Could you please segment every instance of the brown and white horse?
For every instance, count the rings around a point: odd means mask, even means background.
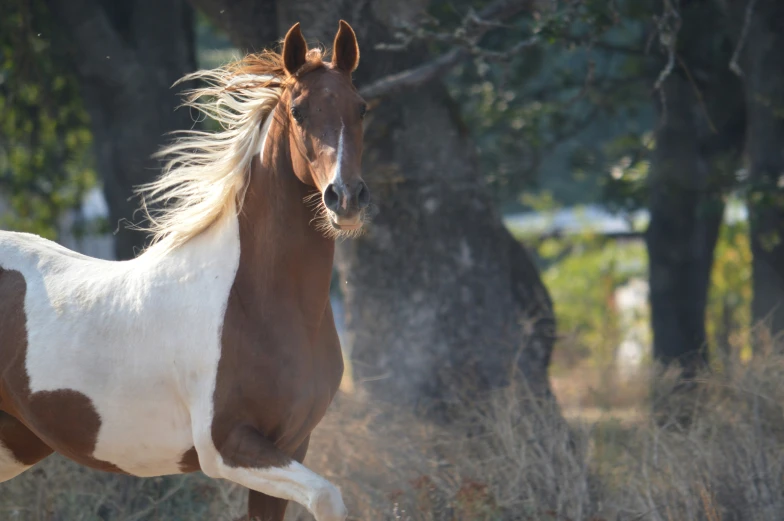
[[[151,215],[154,243],[134,261],[108,262],[83,256],[36,236],[0,231],[0,481],[11,479],[55,451],[92,468],[141,476],[156,476],[201,470],[210,477],[227,479],[250,489],[248,517],[265,521],[282,521],[288,499],[303,504],[320,521],[344,520],[347,512],[337,487],[302,465],[310,435],[336,393],[344,366],[328,297],[335,237],[355,234],[361,228],[370,193],[360,176],[365,104],[353,86],[350,74],[358,65],[359,51],[353,29],[341,20],[330,62],[323,62],[320,50],[309,50],[297,24],[286,34],[282,54],[266,51],[217,70],[195,72],[187,78],[206,82],[206,87],[192,91],[185,104],[211,115],[223,128],[215,133],[188,131],[161,153],[170,159],[160,179],[140,191],[147,200],[163,204],[165,210]]]

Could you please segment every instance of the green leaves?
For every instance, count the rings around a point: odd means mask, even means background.
[[[85,191],[96,183],[90,148],[92,141],[88,117],[81,102],[77,82],[65,57],[60,51],[63,44],[59,38],[57,25],[41,0],[4,2],[0,8],[0,196],[10,204],[0,215],[0,226],[56,238],[58,219],[65,210],[78,206]]]
[[[563,204],[579,204],[600,199],[604,193],[604,184],[611,168],[625,156],[614,153],[615,140],[635,141],[639,148],[641,133],[651,127],[653,119],[650,98],[651,80],[645,73],[652,58],[644,52],[644,27],[653,13],[647,0],[586,0],[572,1],[560,0],[536,5],[528,12],[487,33],[474,53],[474,62],[455,69],[447,79],[450,92],[460,106],[463,118],[477,145],[479,161],[489,184],[503,205],[513,204],[523,190],[550,190]],[[444,28],[454,21],[437,9],[431,11]],[[536,45],[521,47],[514,54],[509,51],[533,36],[539,41]],[[458,11],[477,6],[466,0],[454,6]],[[644,158],[645,147],[634,155]]]

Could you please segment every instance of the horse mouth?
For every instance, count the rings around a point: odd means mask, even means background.
[[[363,224],[361,219],[358,217],[350,221],[341,219],[339,220],[331,217],[330,221],[334,229],[341,231],[355,231],[360,229]]]
[[[363,212],[352,212],[348,215],[340,215],[328,210],[327,215],[329,223],[334,231],[340,234],[345,233],[352,235],[359,232],[363,226],[364,223]]]

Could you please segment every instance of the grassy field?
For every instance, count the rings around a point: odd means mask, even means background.
[[[341,394],[314,436],[307,464],[341,486],[353,520],[448,521],[583,521],[638,520],[774,521],[784,519],[784,356],[774,348],[722,373],[704,374],[695,383],[691,399],[674,390],[672,373],[656,379],[657,410],[668,412],[654,420],[650,415],[649,383],[643,378],[624,385],[603,377],[600,371],[577,368],[553,380],[569,425],[553,420],[552,412],[527,399],[524,393],[510,388],[466,409],[466,422],[445,430],[381,404],[369,404],[355,394]],[[200,475],[143,480],[88,471],[55,456],[25,474],[0,486],[0,519],[32,521],[111,520],[229,520],[241,514],[245,492],[229,484],[212,481]],[[298,507],[290,508],[289,520],[311,519]],[[482,424],[481,434],[468,439],[464,426]],[[677,419],[690,416],[688,427]]]

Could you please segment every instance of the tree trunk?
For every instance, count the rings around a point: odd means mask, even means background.
[[[548,294],[529,256],[504,228],[485,187],[475,158],[475,148],[456,106],[441,82],[435,81],[415,90],[403,91],[377,104],[367,118],[364,169],[377,211],[369,230],[361,239],[340,243],[336,258],[345,305],[349,345],[356,377],[361,387],[377,398],[431,411],[482,392],[509,384],[518,369],[534,393],[549,397],[547,373],[553,342],[554,319]],[[358,33],[362,58],[355,78],[360,88],[387,75],[422,64],[429,57],[422,47],[394,53],[376,50],[375,45],[393,41],[391,21],[424,8],[425,2],[378,2],[341,7],[341,2],[278,2],[280,31],[300,20],[306,35],[327,43],[335,31],[337,18],[347,19]]]
[[[117,259],[131,259],[145,244],[145,233],[126,228],[128,222],[139,222],[142,216],[133,214],[140,204],[136,198],[131,199],[133,187],[151,181],[159,172],[158,163],[150,158],[163,142],[165,132],[193,127],[192,115],[186,110],[173,111],[180,102],[177,93],[183,86],[172,89],[174,81],[196,68],[194,47],[192,10],[185,0],[134,1],[116,2],[109,0],[48,0],[50,7],[58,17],[72,44],[70,51],[87,109],[90,115],[98,168],[109,208],[111,229],[116,230],[115,251]]]
[[[745,95],[748,118],[746,148],[750,167],[749,180],[751,187],[748,199],[753,260],[753,292],[752,317],[754,321],[764,321],[773,336],[784,330],[784,64],[781,53],[784,48],[784,3],[779,0],[758,0],[751,13],[747,35],[743,44],[744,58],[742,62],[746,91]]]
[[[657,93],[658,120],[649,180],[649,204],[651,219],[646,236],[650,267],[650,296],[655,359],[665,364],[680,363],[687,379],[707,363],[707,342],[705,326],[705,313],[714,251],[723,214],[723,196],[729,187],[742,149],[743,109],[740,83],[727,67],[732,48],[720,23],[720,15],[709,1],[685,3],[681,14],[684,23],[679,34],[679,62],[663,83],[664,105]]]

